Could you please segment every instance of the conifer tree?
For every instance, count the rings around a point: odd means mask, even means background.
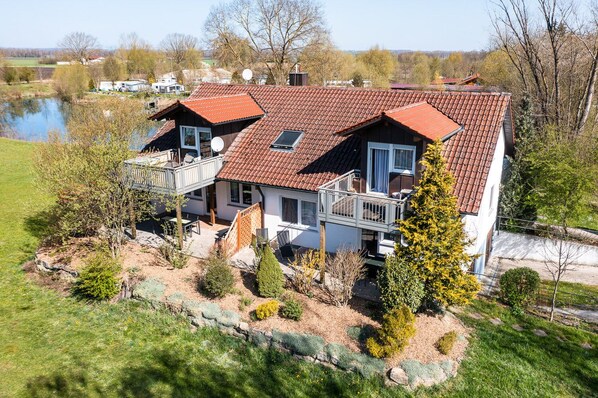
[[[407,246],[396,244],[397,256],[403,257],[418,274],[425,287],[426,299],[428,303],[434,302],[441,305],[465,304],[471,300],[479,290],[479,284],[474,276],[466,274],[463,270],[474,259],[466,253],[465,248],[470,242],[466,236],[457,206],[457,197],[453,194],[454,178],[447,168],[446,162],[442,155],[442,142],[436,141],[429,146],[421,162],[424,168],[420,182],[411,200],[414,215],[399,223],[399,232],[404,236]]]

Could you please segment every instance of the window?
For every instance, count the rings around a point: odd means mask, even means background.
[[[243,184],[235,182],[230,182],[230,202],[234,204],[240,204],[251,205],[253,201],[252,198],[252,189],[251,185],[247,184]]]
[[[189,126],[180,126],[181,142],[181,148],[196,150],[201,157],[212,157],[211,145],[210,145],[212,137],[210,128],[205,128]]]
[[[315,202],[301,201],[301,224],[310,226],[311,227],[316,227],[317,223],[316,206],[317,206]]]
[[[383,194],[388,194],[389,184],[389,176],[390,172],[405,174],[414,174],[415,170],[415,162],[416,150],[415,146],[397,145],[393,144],[370,142],[368,146],[368,191]]]
[[[294,224],[298,224],[298,200],[284,197],[282,197],[282,221]]]
[[[311,227],[317,227],[317,206],[316,202],[307,201],[290,198],[282,197],[282,221],[291,224],[298,224]]]
[[[181,126],[181,147],[183,148],[192,149],[196,149],[197,147],[196,136],[194,127],[191,127]]]
[[[203,195],[202,189],[198,189],[198,190],[193,191],[190,193],[189,194],[190,197],[196,199],[202,199]]]
[[[407,173],[412,174],[414,173],[415,153],[415,147],[399,147],[395,146],[394,153],[394,164],[393,171],[401,173]]]
[[[288,151],[292,151],[297,145],[303,135],[303,131],[284,130],[276,139],[271,145],[271,149],[276,149]]]

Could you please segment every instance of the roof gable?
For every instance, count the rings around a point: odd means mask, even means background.
[[[181,109],[186,109],[196,114],[211,124],[215,125],[243,120],[254,119],[264,116],[264,111],[249,94],[245,93],[205,98],[190,98],[182,101],[178,101],[170,106],[154,114],[149,118],[156,120],[171,116],[177,111]]]

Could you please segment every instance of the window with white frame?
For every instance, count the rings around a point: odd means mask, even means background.
[[[212,138],[211,129],[207,128],[190,126],[181,126],[180,128],[181,148],[188,149],[192,149],[196,150],[198,155],[204,157],[208,157],[212,156],[210,144]]]
[[[253,201],[252,194],[252,189],[251,185],[247,184],[239,183],[235,182],[231,182],[229,192],[229,200],[231,204],[251,205]]]
[[[203,189],[199,189],[194,191],[193,191],[188,194],[189,197],[196,200],[203,200]]]
[[[298,224],[310,227],[317,227],[317,206],[316,202],[295,199],[293,198],[281,197],[281,206],[282,204],[281,218],[283,222],[293,224]]]
[[[416,150],[415,146],[370,142],[368,145],[368,191],[376,193],[388,194],[389,176],[390,172],[413,175],[415,172],[415,164]]]

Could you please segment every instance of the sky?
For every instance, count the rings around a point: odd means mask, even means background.
[[[218,4],[220,0],[51,0],[30,0],[26,1],[0,0],[2,11],[0,27],[0,47],[53,48],[68,32],[81,31],[95,36],[103,48],[112,49],[117,48],[121,34],[134,32],[153,45],[157,45],[169,33],[191,34],[203,40],[203,25],[212,5]],[[336,45],[343,50],[366,50],[374,45],[393,50],[401,49],[430,51],[435,50],[455,51],[483,50],[489,48],[491,31],[488,0],[339,0],[325,1],[321,0],[328,28]]]

